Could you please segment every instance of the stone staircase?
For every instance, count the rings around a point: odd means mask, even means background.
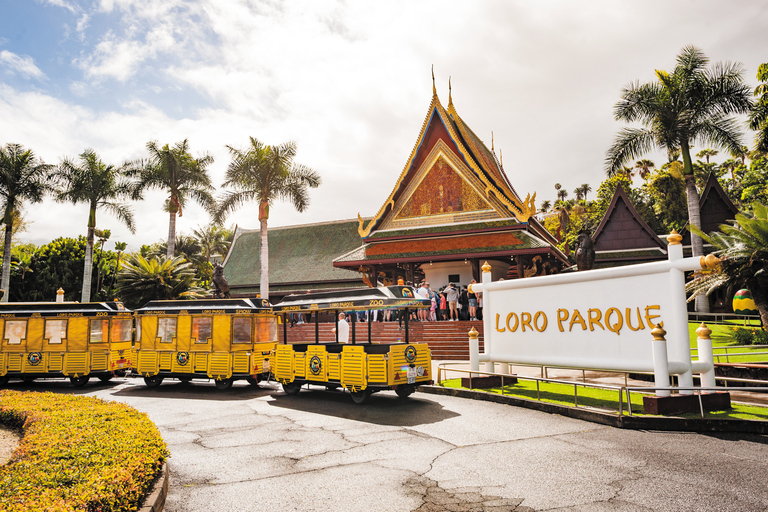
[[[483,323],[479,321],[460,321],[456,322],[411,322],[409,342],[427,342],[430,348],[433,360],[469,360],[469,353],[468,333],[473,327],[479,332],[480,346],[480,351],[483,351]],[[398,329],[398,322],[376,322],[371,324],[371,335],[374,343],[395,343],[399,341],[405,342],[405,331]],[[315,324],[309,324],[305,323],[287,327],[288,339],[289,343],[315,343]],[[319,340],[326,343],[334,342],[333,323],[319,323],[318,328]],[[355,339],[357,343],[368,343],[368,324],[357,323],[355,327]],[[283,326],[279,325],[279,341],[283,342]],[[352,332],[350,332],[350,344],[352,339]]]

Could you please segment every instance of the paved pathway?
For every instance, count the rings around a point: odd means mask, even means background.
[[[91,384],[76,392],[63,381],[35,384],[26,388],[66,393],[77,392],[125,402],[145,412],[157,424],[170,447],[171,488],[166,510],[170,512],[207,511],[397,511],[650,510],[768,511],[768,445],[765,437],[744,435],[709,435],[621,430],[549,414],[492,403],[419,393],[404,401],[389,392],[374,395],[366,406],[354,405],[347,394],[317,390],[286,397],[275,384],[257,390],[239,382],[225,393],[215,389],[212,383],[184,384],[167,381],[157,390],[148,390],[140,379],[124,379],[108,384]],[[21,383],[8,387],[26,389]]]

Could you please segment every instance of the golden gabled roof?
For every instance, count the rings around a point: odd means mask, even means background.
[[[398,192],[403,189],[405,180],[424,141],[431,121],[436,113],[458,151],[469,167],[481,181],[485,188],[484,192],[487,197],[493,196],[503,204],[511,214],[521,222],[525,222],[536,213],[534,204],[535,196],[521,200],[512,187],[495,156],[460,118],[456,112],[449,91],[449,103],[447,112],[440,102],[433,81],[433,95],[428,111],[413,149],[391,193],[378,212],[365,228],[363,218],[358,214],[359,225],[358,232],[362,238],[366,238],[374,228],[380,224],[387,212],[393,210]]]

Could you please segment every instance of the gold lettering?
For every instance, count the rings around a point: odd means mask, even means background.
[[[558,327],[560,332],[564,332],[564,329],[562,323],[568,319],[569,315],[568,310],[564,309],[558,309],[557,312],[557,317]],[[561,316],[564,314],[566,316]]]
[[[636,309],[638,321],[639,323],[639,327],[635,328],[631,325],[631,308],[626,308],[625,312],[626,316],[626,323],[630,330],[635,331],[642,330],[646,328],[642,320],[641,314],[638,306]]]
[[[510,312],[506,319],[506,323],[507,327],[510,331],[511,332],[515,332],[517,329],[519,325],[519,320],[517,314],[513,312]],[[509,326],[509,322],[512,317],[514,317],[515,322],[514,324],[514,328]]]
[[[652,322],[656,318],[660,318],[660,315],[654,315],[650,314],[649,310],[660,310],[660,305],[650,305],[645,307],[645,317],[646,321],[649,326],[654,326],[658,322]]]
[[[569,332],[571,332],[573,327],[574,323],[579,323],[583,330],[587,330],[586,322],[584,320],[578,309],[574,309],[573,315],[569,324]]]
[[[522,332],[525,332],[525,327],[527,326],[530,330],[534,330],[532,326],[531,327],[531,322],[532,318],[530,313],[526,312],[522,312],[524,313],[521,313],[521,320]]]
[[[504,328],[499,329],[499,322],[500,316],[497,312],[496,317],[496,328],[497,332],[504,332],[507,330]]]
[[[602,317],[602,313],[599,309],[593,308],[588,309],[588,315],[589,327],[590,331],[594,331],[594,325],[597,324],[601,329],[606,330],[603,326],[600,321]],[[595,314],[593,317],[593,312]]]
[[[544,312],[540,311],[534,315],[533,324],[537,331],[542,332],[547,328],[548,322],[547,316]],[[541,328],[538,327],[539,322],[538,319],[543,317],[543,324]],[[562,331],[562,327],[560,330]]]
[[[619,336],[619,332],[623,326],[623,318],[620,312],[617,308],[612,307],[607,310],[605,317],[605,323],[607,328],[612,332],[614,332]],[[610,316],[612,313],[616,313],[617,318],[616,322],[612,325],[610,323]]]

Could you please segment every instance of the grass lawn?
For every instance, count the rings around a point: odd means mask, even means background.
[[[577,393],[579,406],[595,408],[617,413],[619,408],[619,392],[605,389],[588,388],[579,386]],[[539,387],[539,395],[542,402],[574,407],[574,385],[540,382]],[[705,418],[736,419],[744,419],[768,421],[768,408],[757,406],[732,403],[732,411],[705,412]],[[533,400],[537,400],[537,390],[535,381],[520,379],[517,384],[504,386],[504,395]],[[642,393],[631,393],[632,408],[633,414],[642,415]],[[455,388],[462,388],[460,379],[450,379],[441,382],[442,387]],[[501,387],[480,390],[491,393],[501,394]],[[681,417],[700,418],[699,413],[685,414]],[[623,395],[624,414],[627,414],[626,396]]]
[[[712,331],[711,337],[713,344],[715,358],[715,362],[764,362],[768,362],[768,347],[755,347],[747,345],[737,345],[733,338],[733,334],[736,328],[743,327],[743,321],[734,321],[724,324],[706,324]],[[689,322],[689,336],[691,349],[695,349],[698,336],[695,331],[700,327],[700,323]],[[728,361],[724,356],[726,346],[728,349]],[[747,355],[730,356],[731,353],[749,354]],[[752,327],[759,328],[753,323]],[[757,352],[757,354],[751,355],[752,352]],[[765,354],[758,354],[763,351]]]

